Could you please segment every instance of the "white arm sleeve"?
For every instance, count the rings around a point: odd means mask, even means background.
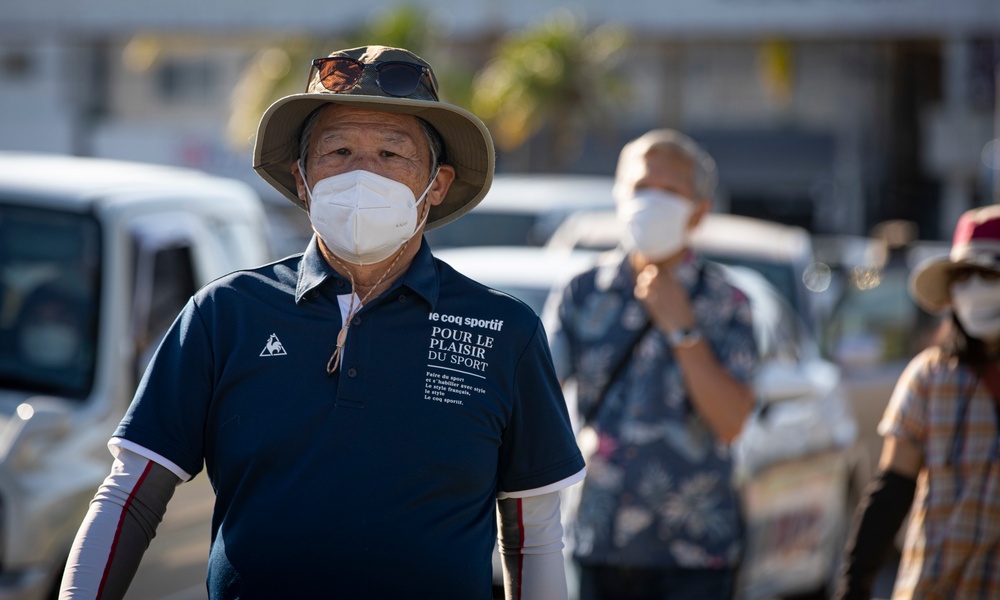
[[[568,595],[563,554],[563,531],[560,519],[560,494],[556,491],[522,498],[507,498],[498,500],[499,534],[499,544],[503,567],[506,600],[566,600]]]
[[[117,450],[111,472],[99,489],[79,530],[68,558],[60,589],[59,600],[78,599],[120,599],[125,595],[145,551],[166,510],[166,506],[180,480],[175,474],[160,465],[124,448]]]

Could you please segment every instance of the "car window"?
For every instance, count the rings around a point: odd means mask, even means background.
[[[844,366],[853,367],[872,366],[911,358],[927,341],[937,322],[936,318],[924,312],[913,302],[908,293],[908,270],[900,268],[891,270],[869,269],[856,269],[851,273],[845,294],[836,307],[824,331],[824,350],[837,362]]]
[[[81,399],[89,394],[94,372],[100,273],[100,226],[91,216],[55,210],[0,204],[0,337],[9,342],[0,344],[0,384],[7,388],[40,393],[48,393]]]
[[[189,241],[177,240],[164,248],[146,248],[137,242],[134,246],[135,257],[134,261],[135,273],[133,278],[134,318],[134,334],[137,358],[137,373],[141,373],[166,331],[189,299],[197,290],[193,265],[192,253]]]
[[[538,213],[498,212],[478,212],[474,210],[462,217],[460,223],[448,225],[426,232],[425,237],[431,248],[439,248],[473,246],[481,246],[540,245],[538,227],[540,222]]]
[[[725,255],[702,251],[702,254],[706,259],[729,266],[748,267],[761,274],[781,295],[787,302],[805,318],[806,314],[805,308],[800,306],[798,290],[799,286],[794,267],[791,263],[771,262],[733,254]]]
[[[789,363],[799,363],[807,359],[816,357],[819,353],[817,343],[805,327],[801,318],[792,308],[777,289],[753,267],[738,265],[723,265],[728,281],[748,296],[752,309],[754,332],[761,362],[778,361]]]
[[[606,176],[581,175],[505,173],[496,175],[489,191],[482,201],[456,224],[451,224],[426,232],[425,236],[431,248],[441,248],[475,246],[543,246],[567,217],[578,210],[614,210],[612,194],[613,178]]]

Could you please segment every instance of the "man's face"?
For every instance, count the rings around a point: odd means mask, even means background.
[[[652,188],[673,193],[684,198],[693,204],[693,211],[688,224],[688,229],[695,227],[710,206],[708,199],[699,197],[695,185],[695,166],[691,158],[680,152],[670,149],[654,148],[632,162],[626,170],[618,175],[616,187],[620,187],[623,194],[619,197],[627,197],[639,190]]]
[[[431,174],[431,156],[428,143],[416,117],[331,104],[322,111],[311,136],[307,152],[303,159],[310,189],[321,179],[355,170],[365,170],[402,183],[411,189],[415,197],[419,197],[429,183]],[[426,196],[429,205],[437,205],[442,201],[454,175],[454,170],[446,164]],[[296,164],[291,168],[296,180],[298,197],[308,205],[309,199],[304,188],[305,182]]]

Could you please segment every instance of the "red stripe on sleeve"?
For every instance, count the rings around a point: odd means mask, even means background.
[[[517,498],[517,517],[519,537],[519,544],[520,552],[518,556],[518,575],[517,580],[514,584],[513,588],[514,596],[514,600],[520,600],[522,593],[523,571],[524,553],[525,531],[523,516],[522,498]]]
[[[108,578],[121,534],[126,516],[138,490],[140,489],[145,479],[153,465],[153,461],[148,461],[146,466],[131,492],[122,510],[112,544],[110,550],[107,563],[96,596],[98,599],[102,598],[104,589]]]

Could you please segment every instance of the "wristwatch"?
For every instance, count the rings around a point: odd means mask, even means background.
[[[702,339],[702,332],[696,327],[682,328],[671,331],[667,336],[667,340],[671,348],[689,348],[693,346]]]

